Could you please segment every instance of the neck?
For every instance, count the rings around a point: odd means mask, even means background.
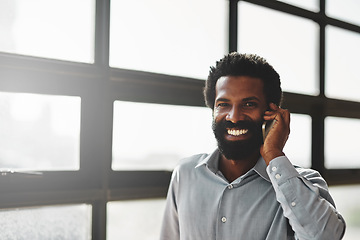
[[[260,152],[256,152],[249,157],[245,159],[235,160],[227,159],[222,153],[220,156],[219,165],[219,169],[228,181],[229,183],[233,182],[233,181],[246,173],[252,168],[254,167],[258,160],[260,156]]]

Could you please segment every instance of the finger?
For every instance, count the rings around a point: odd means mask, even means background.
[[[278,115],[277,118],[278,116],[277,120],[280,120],[281,117],[282,121],[283,119],[285,123],[289,123],[290,121],[290,112],[286,109],[279,109],[278,113],[276,114]]]
[[[274,111],[275,111],[281,108],[275,104],[271,102],[269,105],[270,109]]]

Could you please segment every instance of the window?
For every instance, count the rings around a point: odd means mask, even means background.
[[[2,34],[0,41],[0,51],[12,53],[64,60],[84,62],[90,63],[94,61],[94,0],[82,0],[78,1],[64,0],[50,0],[52,1],[42,0],[31,1],[23,0],[4,0],[0,5],[0,27]]]
[[[91,239],[91,206],[84,204],[80,204],[76,205],[50,206],[42,207],[11,209],[0,211],[1,226],[0,239],[70,239],[86,240]]]
[[[290,0],[278,0],[282,2],[283,2],[299,7],[307,9],[315,12],[319,11],[319,0],[304,1]]]
[[[111,34],[110,65],[115,67],[168,74],[195,78],[206,79],[210,67],[213,61],[226,53],[226,1],[212,0],[183,1],[151,0],[131,1],[117,0],[111,2]]]
[[[180,159],[195,153],[212,151],[216,145],[211,128],[211,110],[204,107],[202,89],[210,67],[229,51],[256,53],[266,58],[280,74],[284,91],[284,108],[290,109],[292,130],[284,151],[295,164],[316,169],[326,178],[340,211],[344,212],[350,229],[346,237],[358,236],[356,206],[341,196],[356,193],[360,181],[360,171],[354,131],[358,133],[360,113],[357,79],[359,74],[354,56],[358,56],[359,34],[358,1],[315,0],[311,1],[199,0],[174,1],[158,0],[140,1],[108,0],[47,0],[2,0],[0,4],[0,31],[4,33],[0,40],[0,134],[0,206],[1,224],[0,238],[13,238],[25,235],[33,239],[48,239],[62,237],[73,239],[114,239],[120,236],[131,239],[156,238],[160,228],[165,199],[172,170]],[[139,232],[138,225],[150,218],[151,223],[146,230]]]
[[[284,149],[284,152],[289,159],[290,159],[293,164],[304,167],[311,167],[311,117],[307,115],[299,114],[295,114],[291,113],[291,131],[287,142]]]
[[[360,168],[359,158],[360,160],[360,155],[357,149],[359,142],[357,136],[353,134],[360,131],[360,119],[354,119],[334,117],[327,117],[325,120],[325,164],[327,168]]]
[[[180,159],[202,152],[210,152],[214,150],[216,146],[211,127],[212,117],[210,109],[202,107],[193,107],[177,106],[143,103],[138,103],[115,101],[114,106],[113,159],[112,168],[116,170],[165,170],[172,171]],[[209,139],[207,142],[201,139]]]
[[[359,25],[360,25],[360,18],[358,12],[360,8],[360,5],[358,1],[354,0],[344,0],[340,2],[336,0],[327,0],[326,3],[326,14],[331,17],[333,18],[337,18],[343,21],[347,21],[354,24]]]
[[[108,213],[107,240],[125,239],[140,240],[145,239],[154,240],[158,239],[161,227],[161,221],[165,207],[165,199],[150,199],[148,200],[122,201],[109,202],[107,208]],[[138,229],[141,225],[141,231],[134,229]]]
[[[360,209],[359,204],[360,190],[359,185],[346,185],[344,186],[333,186],[329,188],[329,190],[333,198],[336,199],[336,206],[339,211],[346,220],[346,230],[345,235],[343,239],[354,240],[358,238],[360,231]]]
[[[249,53],[255,53],[263,57],[269,61],[281,76],[282,86],[283,90],[286,91],[315,95],[319,93],[316,71],[318,67],[317,61],[318,57],[316,49],[317,45],[316,41],[318,28],[314,22],[294,16],[254,5],[241,1],[239,3],[239,40],[238,44],[240,52]],[[262,16],[261,18],[252,16]]]
[[[27,171],[50,170],[79,170],[80,164],[80,98],[67,96],[58,96],[20,93],[10,93],[0,92],[1,117],[0,132],[1,137],[0,142],[1,147],[0,152],[0,169],[6,170]]]
[[[360,86],[359,80],[357,81],[360,71],[357,66],[357,61],[356,56],[360,54],[360,49],[357,47],[360,41],[360,34],[341,29],[336,27],[328,26],[326,29],[327,39],[328,39],[326,47],[327,58],[326,65],[326,95],[333,98],[350,100],[355,101],[360,101],[360,97],[357,90]]]

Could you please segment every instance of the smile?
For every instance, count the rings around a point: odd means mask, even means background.
[[[228,129],[227,132],[228,134],[234,136],[238,136],[246,134],[248,131],[248,129]]]

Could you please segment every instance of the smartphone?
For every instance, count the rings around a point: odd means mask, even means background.
[[[265,142],[265,139],[269,132],[273,126],[275,122],[275,120],[270,120],[272,121],[264,121],[263,125],[262,123],[262,128],[263,142]]]

